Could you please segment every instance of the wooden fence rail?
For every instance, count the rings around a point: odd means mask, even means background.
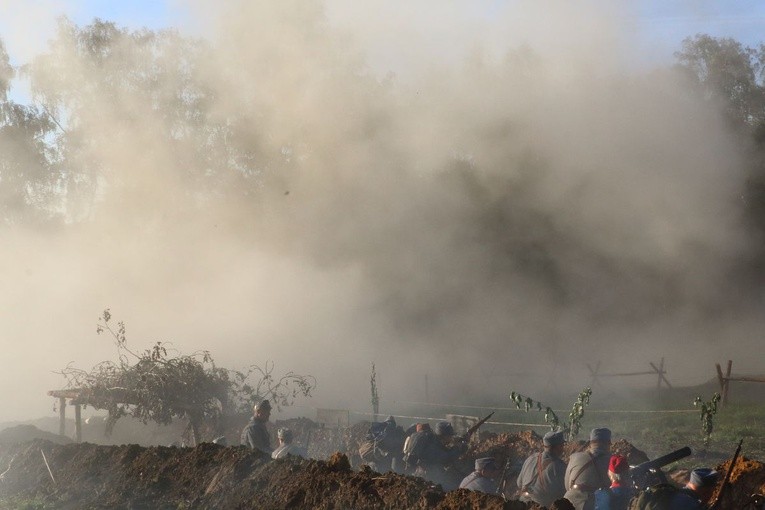
[[[603,377],[625,377],[651,375],[657,375],[657,388],[661,388],[663,384],[668,388],[672,389],[672,386],[666,377],[667,371],[665,367],[665,359],[662,357],[658,365],[652,362],[648,362],[652,370],[631,372],[611,373],[604,373],[600,372],[601,363],[599,360],[594,368],[588,363],[586,365],[590,373],[592,380],[592,384],[601,384],[599,379]]]

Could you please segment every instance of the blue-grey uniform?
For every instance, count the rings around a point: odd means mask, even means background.
[[[497,488],[495,482],[487,478],[482,476],[477,472],[474,471],[464,478],[458,488],[472,490],[474,491],[495,494]]]
[[[702,501],[701,496],[697,491],[706,491],[710,496],[712,489],[716,486],[719,476],[718,472],[708,468],[699,468],[693,470],[690,475],[689,484],[683,488],[675,495],[670,503],[670,510],[704,510],[707,506],[706,501]]]
[[[495,494],[497,488],[496,483],[484,474],[489,470],[496,472],[498,471],[495,461],[493,457],[476,459],[475,464],[475,471],[466,476],[459,485],[459,488],[488,493]]]
[[[611,431],[606,428],[592,429],[590,436],[590,446],[587,452],[572,453],[566,470],[564,483],[567,490],[563,496],[572,503],[576,510],[594,510],[594,494],[598,489],[610,487],[610,481],[607,473],[611,456],[610,449]]]
[[[271,455],[272,459],[279,459],[286,458],[288,455],[301,457],[303,458],[307,458],[307,454],[306,449],[302,447],[294,444],[285,444],[278,447],[273,451]]]
[[[595,510],[627,510],[630,501],[635,494],[634,490],[630,487],[626,486],[620,486],[607,489],[601,489],[595,492],[595,501],[594,506]]]
[[[270,445],[270,437],[265,422],[253,417],[248,424],[243,430],[241,436],[241,444],[249,447],[255,450],[259,450],[270,455],[272,452]]]
[[[552,502],[563,497],[566,492],[564,482],[566,467],[565,462],[551,452],[549,448],[564,444],[563,432],[548,432],[543,439],[545,451],[531,455],[525,460],[517,480],[517,485],[521,493],[519,500],[526,502],[532,501],[544,507],[549,507]]]
[[[453,470],[448,472],[446,468],[459,458],[467,449],[467,443],[459,442],[448,448],[438,437],[453,437],[453,430],[450,424],[446,422],[439,422],[436,426],[436,434],[429,430],[417,432],[411,436],[409,450],[405,455],[404,460],[409,468],[414,470],[413,474],[441,484],[445,490],[451,490],[457,487],[459,478],[454,478]]]

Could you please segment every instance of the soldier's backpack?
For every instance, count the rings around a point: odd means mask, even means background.
[[[629,505],[629,510],[670,510],[672,502],[675,497],[680,491],[677,487],[669,484],[659,484],[640,491],[631,501]]]

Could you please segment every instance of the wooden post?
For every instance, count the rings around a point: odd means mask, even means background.
[[[78,403],[74,405],[75,417],[75,438],[77,443],[82,442],[82,438],[81,415],[81,405]]]
[[[65,419],[66,411],[66,401],[64,397],[59,397],[59,415],[60,419],[59,430],[59,435],[64,436],[66,431],[65,425],[66,425]]]
[[[430,402],[429,395],[428,378],[428,374],[426,373],[424,377],[424,381],[425,399],[425,403],[429,403]]]
[[[657,388],[661,389],[662,381],[662,377],[664,370],[664,357],[662,357],[660,362],[659,367],[657,382]]]
[[[728,360],[726,370],[724,392],[722,396],[722,400],[727,403],[729,400],[729,391],[730,381],[732,369],[732,360]]]
[[[671,389],[673,387],[665,376],[666,372],[663,367],[663,357],[661,367],[661,368],[657,367],[653,362],[649,362],[649,366],[650,365],[654,372],[658,374],[659,379],[660,383],[662,380],[664,384],[666,384],[667,388]]]
[[[726,382],[724,377],[722,371],[720,364],[716,363],[715,365],[717,373],[719,386],[720,386],[721,402],[721,406],[725,407],[726,403],[725,396],[725,386]]]
[[[594,386],[596,382],[599,385],[601,385],[598,375],[599,369],[601,365],[601,361],[598,361],[594,369],[592,367],[588,362],[586,365],[590,373],[592,380],[590,385]]]

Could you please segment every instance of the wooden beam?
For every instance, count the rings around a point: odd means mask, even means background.
[[[64,398],[75,399],[79,397],[81,393],[82,389],[66,389],[64,390],[51,390],[47,392],[48,395],[53,397],[60,398]]]
[[[727,381],[748,382],[750,382],[765,383],[765,377],[755,377],[743,376],[740,376],[736,377],[731,377],[727,379]]]

